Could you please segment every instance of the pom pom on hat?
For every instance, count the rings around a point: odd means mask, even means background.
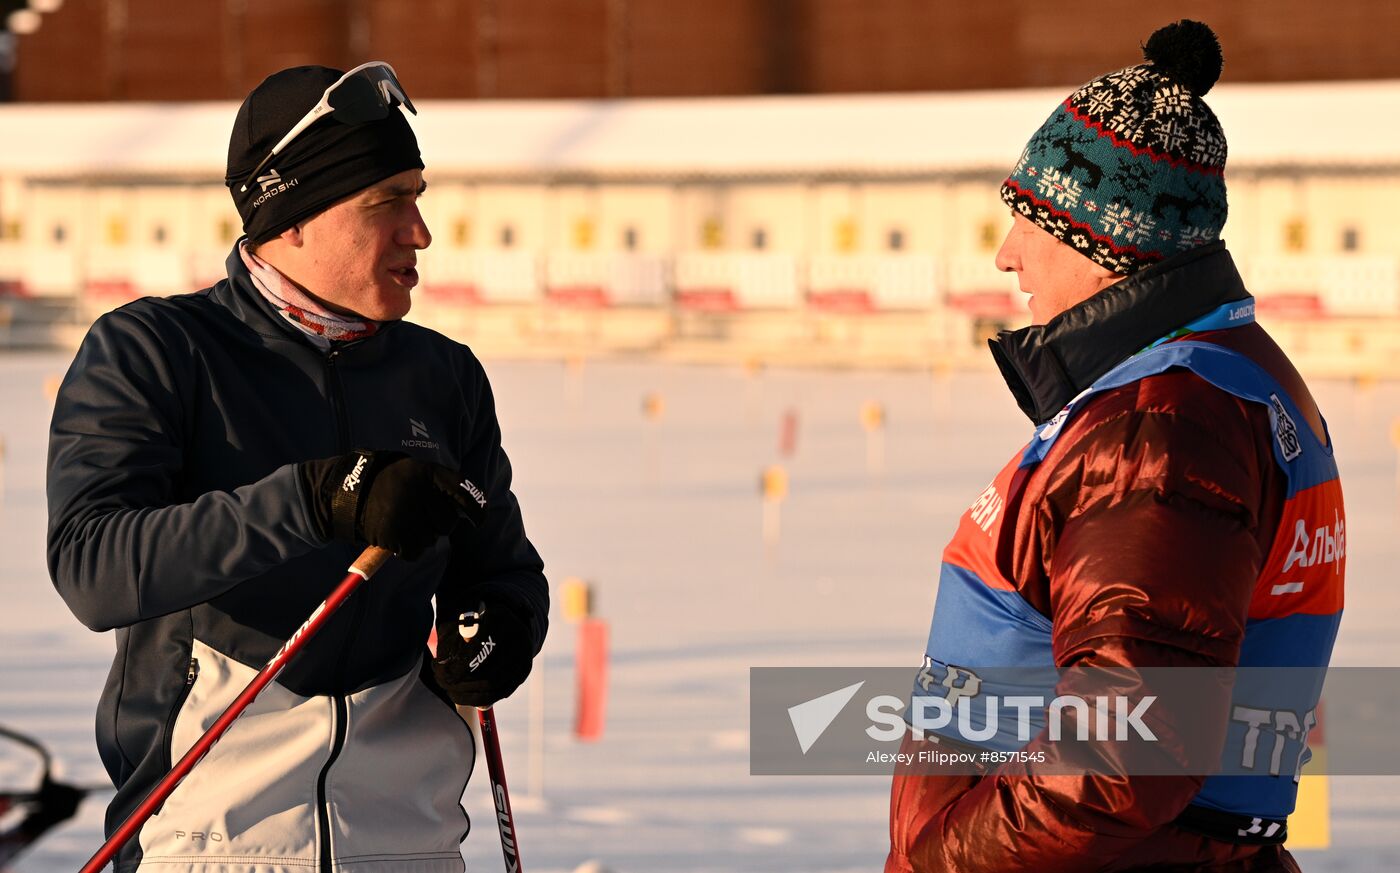
[[[1084,84],[1063,101],[1034,135],[1002,187],[1001,198],[1012,209],[1088,259],[1126,276],[1154,263],[1217,240],[1228,214],[1224,171],[1228,145],[1218,119],[1201,97],[1216,83],[1223,67],[1222,50],[1214,33],[1205,24],[1184,19],[1155,31],[1143,46],[1147,62],[1105,74]]]
[[[1192,20],[1184,19],[1155,31],[1143,47],[1143,55],[1160,72],[1178,81],[1199,97],[1207,94],[1219,78],[1223,67],[1223,53],[1218,39],[1208,25]]]

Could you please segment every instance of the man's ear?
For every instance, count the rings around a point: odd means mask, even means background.
[[[277,237],[291,247],[301,247],[304,240],[301,224],[296,224],[284,230]]]
[[[1090,275],[1097,284],[1099,291],[1127,278],[1126,275],[1114,271],[1096,262],[1090,261],[1093,266]]]
[[[1090,275],[1096,279],[1117,281],[1126,277],[1114,271],[1093,260],[1089,260],[1092,265]]]

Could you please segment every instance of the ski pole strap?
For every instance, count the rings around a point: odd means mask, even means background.
[[[374,471],[375,463],[375,452],[367,450],[358,449],[344,456],[341,468],[332,479],[339,478],[340,482],[331,501],[331,513],[332,533],[335,538],[353,541],[356,537],[357,524],[362,496]]]
[[[1190,805],[1175,819],[1174,824],[1185,830],[1225,842],[1246,845],[1263,845],[1282,844],[1288,837],[1286,819],[1274,819],[1231,813],[1196,805]]]

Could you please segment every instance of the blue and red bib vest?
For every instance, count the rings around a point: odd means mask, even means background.
[[[914,688],[914,696],[945,695],[954,708],[970,703],[970,696],[952,691],[975,683],[976,695],[996,695],[1000,700],[1045,688],[1036,676],[1054,675],[1051,620],[1032,606],[997,566],[997,544],[1015,534],[1006,514],[1071,418],[1095,395],[1174,368],[1185,368],[1221,390],[1269,409],[1274,460],[1287,478],[1286,500],[1272,547],[1253,589],[1239,662],[1239,667],[1305,667],[1303,682],[1270,685],[1269,710],[1301,714],[1296,723],[1252,725],[1232,718],[1222,759],[1240,761],[1252,750],[1267,749],[1275,760],[1307,761],[1307,741],[1342,613],[1346,544],[1342,493],[1331,446],[1320,441],[1291,397],[1270,374],[1243,354],[1208,342],[1166,338],[1110,370],[1036,431],[1029,444],[1010,461],[961,518],[956,533],[944,551],[934,613],[923,665]],[[1295,808],[1296,774],[1278,776],[1217,774],[1208,777],[1191,806],[1280,823]],[[1236,327],[1253,322],[1253,299],[1228,303],[1172,335]],[[1013,721],[1001,720],[994,735],[971,745],[1004,752],[1024,748]],[[1045,727],[1045,709],[1030,713],[1032,736]],[[968,724],[984,729],[987,720],[972,708]],[[977,668],[1015,668],[978,676]],[[1273,734],[1273,746],[1260,737],[1259,731]],[[966,735],[948,734],[966,745]]]

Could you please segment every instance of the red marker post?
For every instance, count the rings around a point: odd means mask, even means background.
[[[592,741],[601,738],[605,723],[608,645],[608,624],[594,617],[594,592],[592,584],[577,578],[565,579],[562,589],[562,608],[565,619],[579,626],[576,654],[577,690],[574,734],[579,740]]]
[[[782,457],[790,459],[796,454],[799,426],[799,415],[797,409],[790,408],[785,411],[781,423],[779,441],[779,452]]]
[[[579,740],[596,741],[602,737],[605,721],[607,678],[607,658],[609,631],[606,621],[589,617],[580,624],[578,642],[578,701],[574,733]]]
[[[574,733],[578,739],[589,741],[600,739],[604,730],[607,677],[608,626],[606,622],[593,617],[594,601],[592,584],[572,577],[564,582],[562,603],[565,619],[580,626],[576,655],[577,691]]]

